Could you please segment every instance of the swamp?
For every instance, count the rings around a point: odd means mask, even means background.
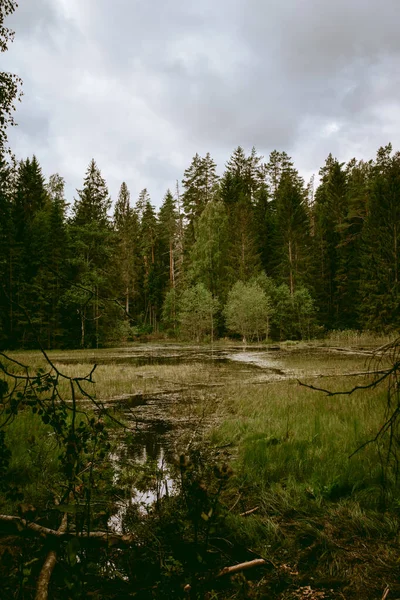
[[[388,379],[364,389],[392,369],[393,350],[376,350],[376,343],[341,345],[330,342],[248,345],[223,342],[208,346],[173,343],[142,343],[119,348],[74,351],[14,352],[1,359],[8,379],[28,373],[35,398],[27,394],[6,429],[6,447],[12,450],[4,474],[9,491],[0,497],[0,513],[16,516],[14,522],[0,522],[0,573],[5,598],[34,598],[47,554],[53,550],[58,557],[49,584],[50,598],[79,597],[110,598],[187,598],[372,599],[399,595],[399,503],[396,450],[386,435],[376,437],[388,416]],[[63,436],[55,408],[50,408],[49,399],[54,402],[54,382],[43,383],[44,375],[62,373],[57,383],[58,404],[67,404],[66,425],[76,418],[74,452],[62,451]],[[45,535],[45,529],[57,531],[64,514],[66,524],[65,535]],[[348,395],[326,393],[348,391],[361,387]],[[77,383],[76,393],[71,394],[72,381]],[[41,526],[35,535],[30,524]],[[228,572],[235,564],[244,568]]]

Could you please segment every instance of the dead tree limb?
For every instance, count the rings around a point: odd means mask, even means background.
[[[76,537],[83,541],[86,540],[103,542],[112,544],[116,544],[128,545],[134,543],[136,540],[135,536],[128,534],[120,534],[101,531],[81,532],[68,532],[64,530],[55,530],[38,524],[34,522],[30,522],[20,517],[11,515],[0,515],[0,523],[11,523],[15,525],[16,533],[21,535],[25,532],[29,532],[39,536],[52,537],[61,540],[67,540]]]
[[[36,593],[35,600],[48,600],[48,590],[51,578],[57,559],[57,554],[55,550],[51,550],[48,554],[40,572],[37,583]],[[68,523],[68,516],[65,512],[60,527],[58,528],[57,533],[63,533],[66,531]]]

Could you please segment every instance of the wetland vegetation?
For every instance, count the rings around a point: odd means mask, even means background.
[[[100,455],[90,454],[93,464],[92,481],[82,478],[81,489],[90,491],[90,525],[85,520],[88,498],[76,492],[61,508],[67,511],[70,531],[106,530],[111,541],[108,546],[66,541],[58,545],[59,560],[49,586],[53,598],[63,598],[67,581],[70,598],[87,594],[95,597],[287,598],[380,598],[388,585],[394,598],[398,590],[399,503],[395,464],[384,462],[385,439],[353,453],[380,430],[387,405],[386,388],[361,390],[348,396],[330,396],[300,385],[297,380],[334,391],[365,385],[378,365],[373,357],[374,341],[363,338],[346,347],[333,343],[291,343],[271,346],[216,345],[144,344],[98,351],[51,351],[48,356],[55,367],[67,375],[84,377],[96,362],[93,383],[84,380],[76,399],[79,409],[108,424],[109,434]],[[63,476],[56,436],[50,426],[24,408],[6,430],[12,453],[8,469],[24,496],[23,504],[35,509],[33,522],[55,528],[61,515],[53,503],[57,493],[62,497]],[[17,587],[22,598],[30,598],[49,546],[22,535],[1,540],[2,568],[7,564],[6,592],[11,599]],[[32,373],[46,365],[39,352],[12,353],[12,359],[32,365]],[[246,572],[217,577],[224,567],[263,558],[264,563]],[[19,497],[11,498],[2,501],[0,512],[18,514]],[[134,536],[125,547],[114,535]],[[60,385],[60,396],[68,395],[68,380]],[[391,363],[383,357],[378,370],[385,370]],[[93,407],[84,392],[91,393],[98,407]]]

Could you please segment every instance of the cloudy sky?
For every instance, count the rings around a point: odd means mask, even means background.
[[[66,180],[68,201],[72,201],[75,188],[80,188],[89,161],[94,156],[115,200],[121,182],[125,179],[135,201],[141,189],[147,186],[154,204],[159,207],[167,187],[173,188],[195,153],[204,154],[209,151],[221,170],[237,144],[249,151],[253,145],[266,158],[273,149],[286,150],[305,179],[317,172],[330,151],[341,160],[373,157],[378,147],[391,141],[400,150],[400,0],[204,0],[197,2],[190,0],[19,0],[19,8],[6,23],[16,31],[15,41],[3,58],[2,68],[22,76],[24,96],[16,115],[19,126],[8,133],[12,148],[19,159],[36,153],[46,176],[58,171]]]

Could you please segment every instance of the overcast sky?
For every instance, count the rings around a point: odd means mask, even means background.
[[[134,202],[142,188],[147,187],[154,205],[159,206],[167,188],[173,188],[195,153],[211,152],[220,173],[235,146],[242,145],[248,152],[253,145],[266,158],[273,149],[286,150],[305,179],[318,172],[329,152],[341,160],[374,157],[377,148],[390,142],[400,150],[400,0],[204,0],[197,2],[190,0],[19,0],[19,8],[6,23],[16,31],[15,42],[2,57],[2,68],[22,76],[24,96],[15,116],[20,126],[9,131],[10,144],[18,159],[36,154],[46,176],[58,171],[66,180],[68,201],[72,201],[76,188],[80,188],[89,161],[94,156],[115,201],[122,180],[126,180]]]

